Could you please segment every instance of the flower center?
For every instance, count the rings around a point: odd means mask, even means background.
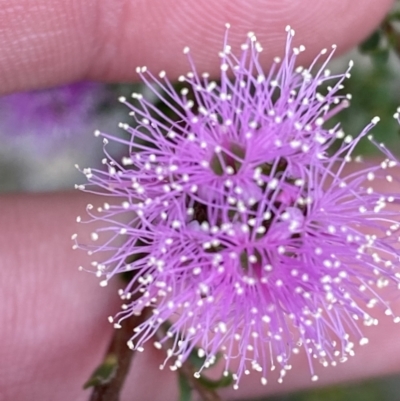
[[[218,147],[211,159],[210,166],[211,170],[218,176],[222,176],[226,173],[230,174],[234,174],[238,173],[242,166],[244,162],[246,154],[245,148],[240,145],[235,143],[232,143],[225,149]]]
[[[229,176],[233,184],[226,187],[222,181],[217,196],[208,198],[203,202],[198,200],[188,200],[193,210],[192,221],[207,231],[213,225],[218,228],[219,234],[214,235],[219,241],[211,241],[211,245],[205,249],[206,253],[218,253],[226,251],[237,250],[239,262],[244,271],[248,271],[250,264],[260,260],[266,261],[265,251],[266,242],[278,242],[294,240],[299,241],[301,229],[307,214],[307,204],[297,202],[304,198],[306,191],[304,184],[299,182],[288,173],[288,161],[283,158],[269,162],[253,165],[246,158],[246,150],[243,146],[236,143],[231,143],[223,148],[217,148],[211,159],[210,166],[211,171],[218,177]],[[249,194],[245,193],[247,189],[240,186],[243,181],[248,182],[257,187],[259,195],[256,199],[249,200]],[[295,257],[296,252],[286,251],[285,256]],[[220,234],[222,227],[228,227],[225,233]]]

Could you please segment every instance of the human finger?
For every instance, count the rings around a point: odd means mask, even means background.
[[[76,266],[90,262],[83,252],[72,251],[69,233],[76,231],[75,220],[76,214],[82,212],[89,195],[64,194],[11,196],[1,197],[0,227],[4,233],[0,242],[0,292],[3,303],[0,313],[1,338],[0,351],[2,366],[0,373],[0,399],[22,401],[28,399],[51,399],[55,401],[86,400],[89,392],[82,390],[82,385],[101,360],[113,332],[106,319],[120,308],[116,290],[121,285],[116,279],[105,288],[99,288],[97,279],[87,273],[78,272]],[[320,378],[319,385],[364,378],[394,372],[400,370],[400,363],[398,359],[400,327],[393,324],[390,318],[382,313],[380,325],[364,328],[364,334],[371,340],[369,345],[356,350],[356,356],[337,368],[322,368],[315,363],[316,372]],[[126,384],[123,400],[174,401],[177,397],[177,380],[175,375],[167,370],[160,371],[159,367],[164,355],[149,344],[143,353],[136,353]],[[265,395],[308,387],[313,385],[307,359],[303,354],[293,358],[293,369],[288,374],[282,385],[278,383],[276,373],[270,372],[268,386],[262,387],[257,374],[244,376],[238,391],[227,390],[222,394],[229,399]],[[80,226],[79,234],[82,239],[89,235],[94,227]],[[398,310],[400,303],[392,305],[394,310]]]
[[[196,62],[200,69],[215,73],[218,67],[217,52],[220,48],[226,21],[232,24],[231,43],[233,47],[242,42],[248,30],[255,31],[266,50],[265,63],[281,53],[285,36],[284,28],[288,23],[297,30],[299,40],[308,48],[303,61],[311,60],[319,50],[335,42],[341,52],[360,41],[379,23],[393,2],[392,0],[365,0],[361,3],[350,0],[291,1],[271,0],[154,0],[150,1],[130,0],[55,1],[39,0],[0,0],[0,92],[5,93],[13,91],[43,87],[83,79],[118,81],[138,79],[134,69],[138,65],[146,65],[153,70],[165,69],[172,78],[187,70],[186,58],[179,56],[183,47],[189,45],[196,56]]]

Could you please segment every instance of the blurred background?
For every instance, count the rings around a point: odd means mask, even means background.
[[[119,135],[118,122],[133,123],[125,107],[116,100],[120,96],[129,96],[131,92],[146,90],[139,85],[127,84],[106,85],[92,82],[79,82],[71,85],[39,91],[13,94],[0,98],[0,192],[31,191],[49,191],[73,189],[74,185],[86,181],[73,165],[101,167],[102,151],[102,141],[93,137],[93,131],[97,129]],[[345,132],[356,136],[374,116],[379,116],[382,120],[374,130],[374,136],[385,143],[391,151],[400,155],[399,126],[392,116],[400,104],[400,45],[399,28],[400,14],[396,8],[384,22],[379,30],[357,49],[333,62],[330,67],[333,71],[344,71],[351,58],[355,63],[351,78],[347,82],[345,91],[353,95],[352,106],[336,116],[334,122],[340,121]],[[344,385],[270,398],[269,401],[400,401],[399,376],[382,378],[349,385]],[[357,153],[371,156],[374,150],[367,142],[361,142]],[[115,147],[110,151],[123,154],[122,148]]]

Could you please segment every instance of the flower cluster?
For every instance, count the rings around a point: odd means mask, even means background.
[[[104,223],[92,233],[93,244],[84,246],[77,242],[75,247],[83,247],[94,254],[105,252],[106,256],[93,263],[103,286],[114,276],[130,271],[132,279],[120,294],[125,303],[121,312],[110,320],[118,328],[123,319],[146,312],[146,319],[135,329],[128,346],[139,351],[149,339],[158,348],[165,348],[173,369],[179,368],[196,346],[204,360],[203,369],[214,363],[218,352],[225,358],[225,372],[233,371],[236,385],[242,375],[254,370],[260,373],[263,385],[267,382],[268,372],[278,366],[281,380],[290,366],[290,357],[303,349],[307,355],[313,380],[317,379],[312,365],[315,358],[325,366],[345,360],[354,353],[355,342],[368,343],[360,327],[378,324],[373,307],[379,304],[396,322],[400,320],[378,293],[382,287],[397,287],[399,281],[397,240],[398,216],[391,205],[399,200],[395,193],[380,193],[373,183],[384,179],[393,185],[397,182],[391,172],[398,162],[382,144],[376,144],[385,160],[372,166],[351,154],[361,138],[368,137],[375,143],[369,132],[379,119],[375,118],[356,138],[344,134],[340,127],[325,128],[325,121],[348,105],[349,95],[341,94],[343,80],[348,77],[351,67],[343,74],[332,76],[326,66],[333,53],[323,50],[309,68],[296,67],[296,58],[305,47],[292,47],[294,31],[288,26],[285,55],[276,59],[268,73],[264,73],[259,62],[261,47],[254,34],[250,32],[239,57],[235,57],[226,37],[220,57],[221,76],[218,82],[197,72],[188,47],[183,52],[188,55],[191,71],[178,79],[184,87],[177,93],[162,71],[157,78],[143,67],[137,69],[143,80],[177,117],[162,112],[140,94],[134,93],[137,105],[130,104],[122,97],[138,125],[134,128],[121,124],[129,139],[117,139],[111,135],[95,132],[105,142],[118,140],[128,147],[128,153],[121,161],[115,160],[106,152],[107,171],[84,169],[90,184],[78,188],[109,196],[110,201],[98,208],[88,205],[89,219]],[[318,92],[326,86],[325,94]]]

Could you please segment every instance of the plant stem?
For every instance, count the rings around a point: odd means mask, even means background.
[[[121,392],[135,352],[128,348],[127,343],[132,336],[132,331],[136,327],[146,318],[147,310],[144,310],[140,316],[133,316],[122,321],[120,329],[114,331],[113,336],[110,343],[101,365],[94,373],[85,386],[85,387],[92,386],[93,390],[89,401],[119,401]],[[203,383],[194,376],[196,369],[189,360],[186,360],[179,369],[179,373],[184,376],[191,388],[195,390],[199,395],[202,401],[222,401],[218,394],[214,389],[206,387]],[[106,374],[103,373],[106,369]]]
[[[142,316],[135,316],[125,319],[121,324],[121,328],[114,331],[113,335],[104,359],[104,365],[109,361],[115,365],[111,373],[103,380],[97,380],[97,383],[93,386],[93,390],[89,401],[119,401],[121,392],[133,358],[134,352],[128,348],[127,343],[132,336],[133,329],[143,320],[144,310]]]

